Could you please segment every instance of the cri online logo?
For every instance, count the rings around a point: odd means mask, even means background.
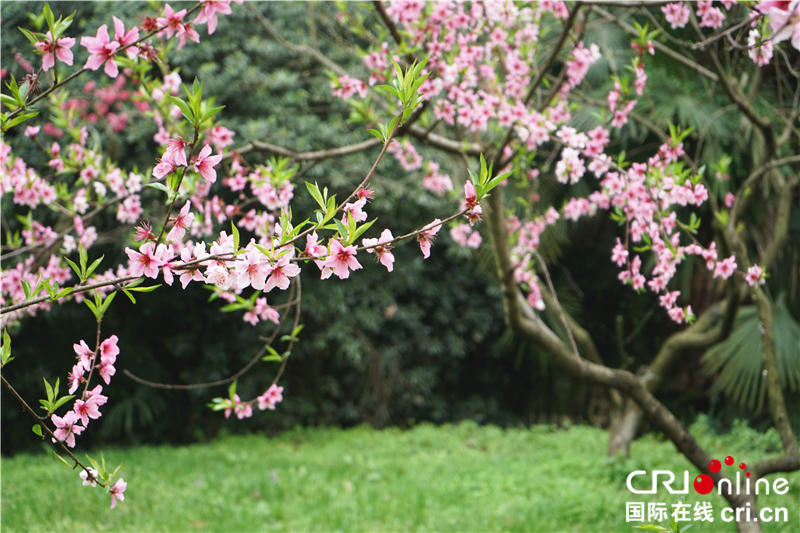
[[[631,472],[626,480],[627,488],[634,494],[656,494],[659,476],[666,475],[668,479],[660,481],[670,494],[689,494],[689,471],[684,471],[683,489],[672,489],[676,477],[673,472],[666,470],[656,470],[652,472],[652,481],[650,489],[640,490],[633,487],[632,482],[634,477],[648,474],[643,470]],[[697,493],[705,495],[710,493],[714,488],[713,478],[706,474],[700,474],[694,480],[693,486]],[[745,472],[745,488],[741,486],[740,471],[736,471],[736,477],[735,494],[751,495],[750,472]],[[777,478],[773,481],[772,488],[774,493],[782,495],[788,492],[788,481],[784,478]],[[769,480],[763,478],[756,481],[754,493],[758,496],[760,488],[767,494],[771,493]],[[718,494],[723,494],[723,487],[727,486],[727,494],[733,494],[734,488],[730,479],[722,479],[717,483]],[[722,466],[719,460],[711,460],[708,467],[713,474],[719,472]],[[728,456],[723,460],[727,466],[732,466],[735,461],[732,456]],[[739,463],[739,470],[746,470],[746,463]]]

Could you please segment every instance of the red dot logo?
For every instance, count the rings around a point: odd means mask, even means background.
[[[695,478],[694,483],[694,487],[697,493],[705,495],[710,493],[713,490],[714,486],[712,478],[709,475],[701,474]]]
[[[734,461],[734,458],[731,456],[727,456],[724,461],[725,461],[725,464],[729,466],[733,465]]]
[[[712,473],[716,473],[720,471],[721,469],[721,465],[720,461],[716,460],[712,460],[709,464],[709,469]]]
[[[742,471],[743,470],[746,468],[746,464],[744,463],[740,463],[739,467]]]

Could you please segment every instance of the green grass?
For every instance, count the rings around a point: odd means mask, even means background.
[[[633,531],[625,521],[625,501],[651,501],[671,504],[678,498],[662,492],[654,496],[629,494],[624,484],[629,471],[663,469],[696,472],[672,445],[648,435],[635,443],[631,460],[605,461],[607,434],[590,426],[559,430],[547,426],[505,430],[466,423],[457,426],[419,426],[409,431],[377,431],[364,427],[348,430],[322,429],[297,430],[272,439],[259,436],[227,437],[213,443],[186,447],[145,447],[104,451],[108,462],[125,461],[121,474],[129,484],[125,501],[110,511],[110,497],[98,488],[82,487],[78,475],[49,456],[23,456],[2,460],[2,526],[4,531],[291,531],[303,530],[386,531]],[[775,435],[761,435],[742,427],[721,438],[699,427],[699,437],[717,459],[732,454],[738,461],[752,462],[776,447]],[[786,496],[759,497],[759,505],[788,507],[790,522],[767,527],[767,531],[800,531],[800,474],[789,475],[790,491]],[[715,523],[698,523],[689,531],[735,531],[734,525],[721,523],[718,515],[726,505],[720,496],[699,497],[692,489],[686,502],[710,500],[714,504]]]

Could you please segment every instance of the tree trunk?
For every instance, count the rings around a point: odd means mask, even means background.
[[[611,424],[609,430],[609,440],[607,453],[607,457],[614,457],[620,454],[624,454],[626,458],[630,456],[630,446],[637,434],[643,418],[643,413],[636,403],[629,399],[625,399],[621,407],[611,411]]]

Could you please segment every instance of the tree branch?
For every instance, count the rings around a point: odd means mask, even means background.
[[[654,48],[659,51],[701,74],[714,82],[719,82],[719,76],[702,66],[692,59],[685,56],[677,52],[657,41],[654,41]],[[632,25],[628,24],[609,12],[599,7],[595,6],[594,11],[601,15],[605,19],[615,23],[627,33],[639,38],[639,33]]]

